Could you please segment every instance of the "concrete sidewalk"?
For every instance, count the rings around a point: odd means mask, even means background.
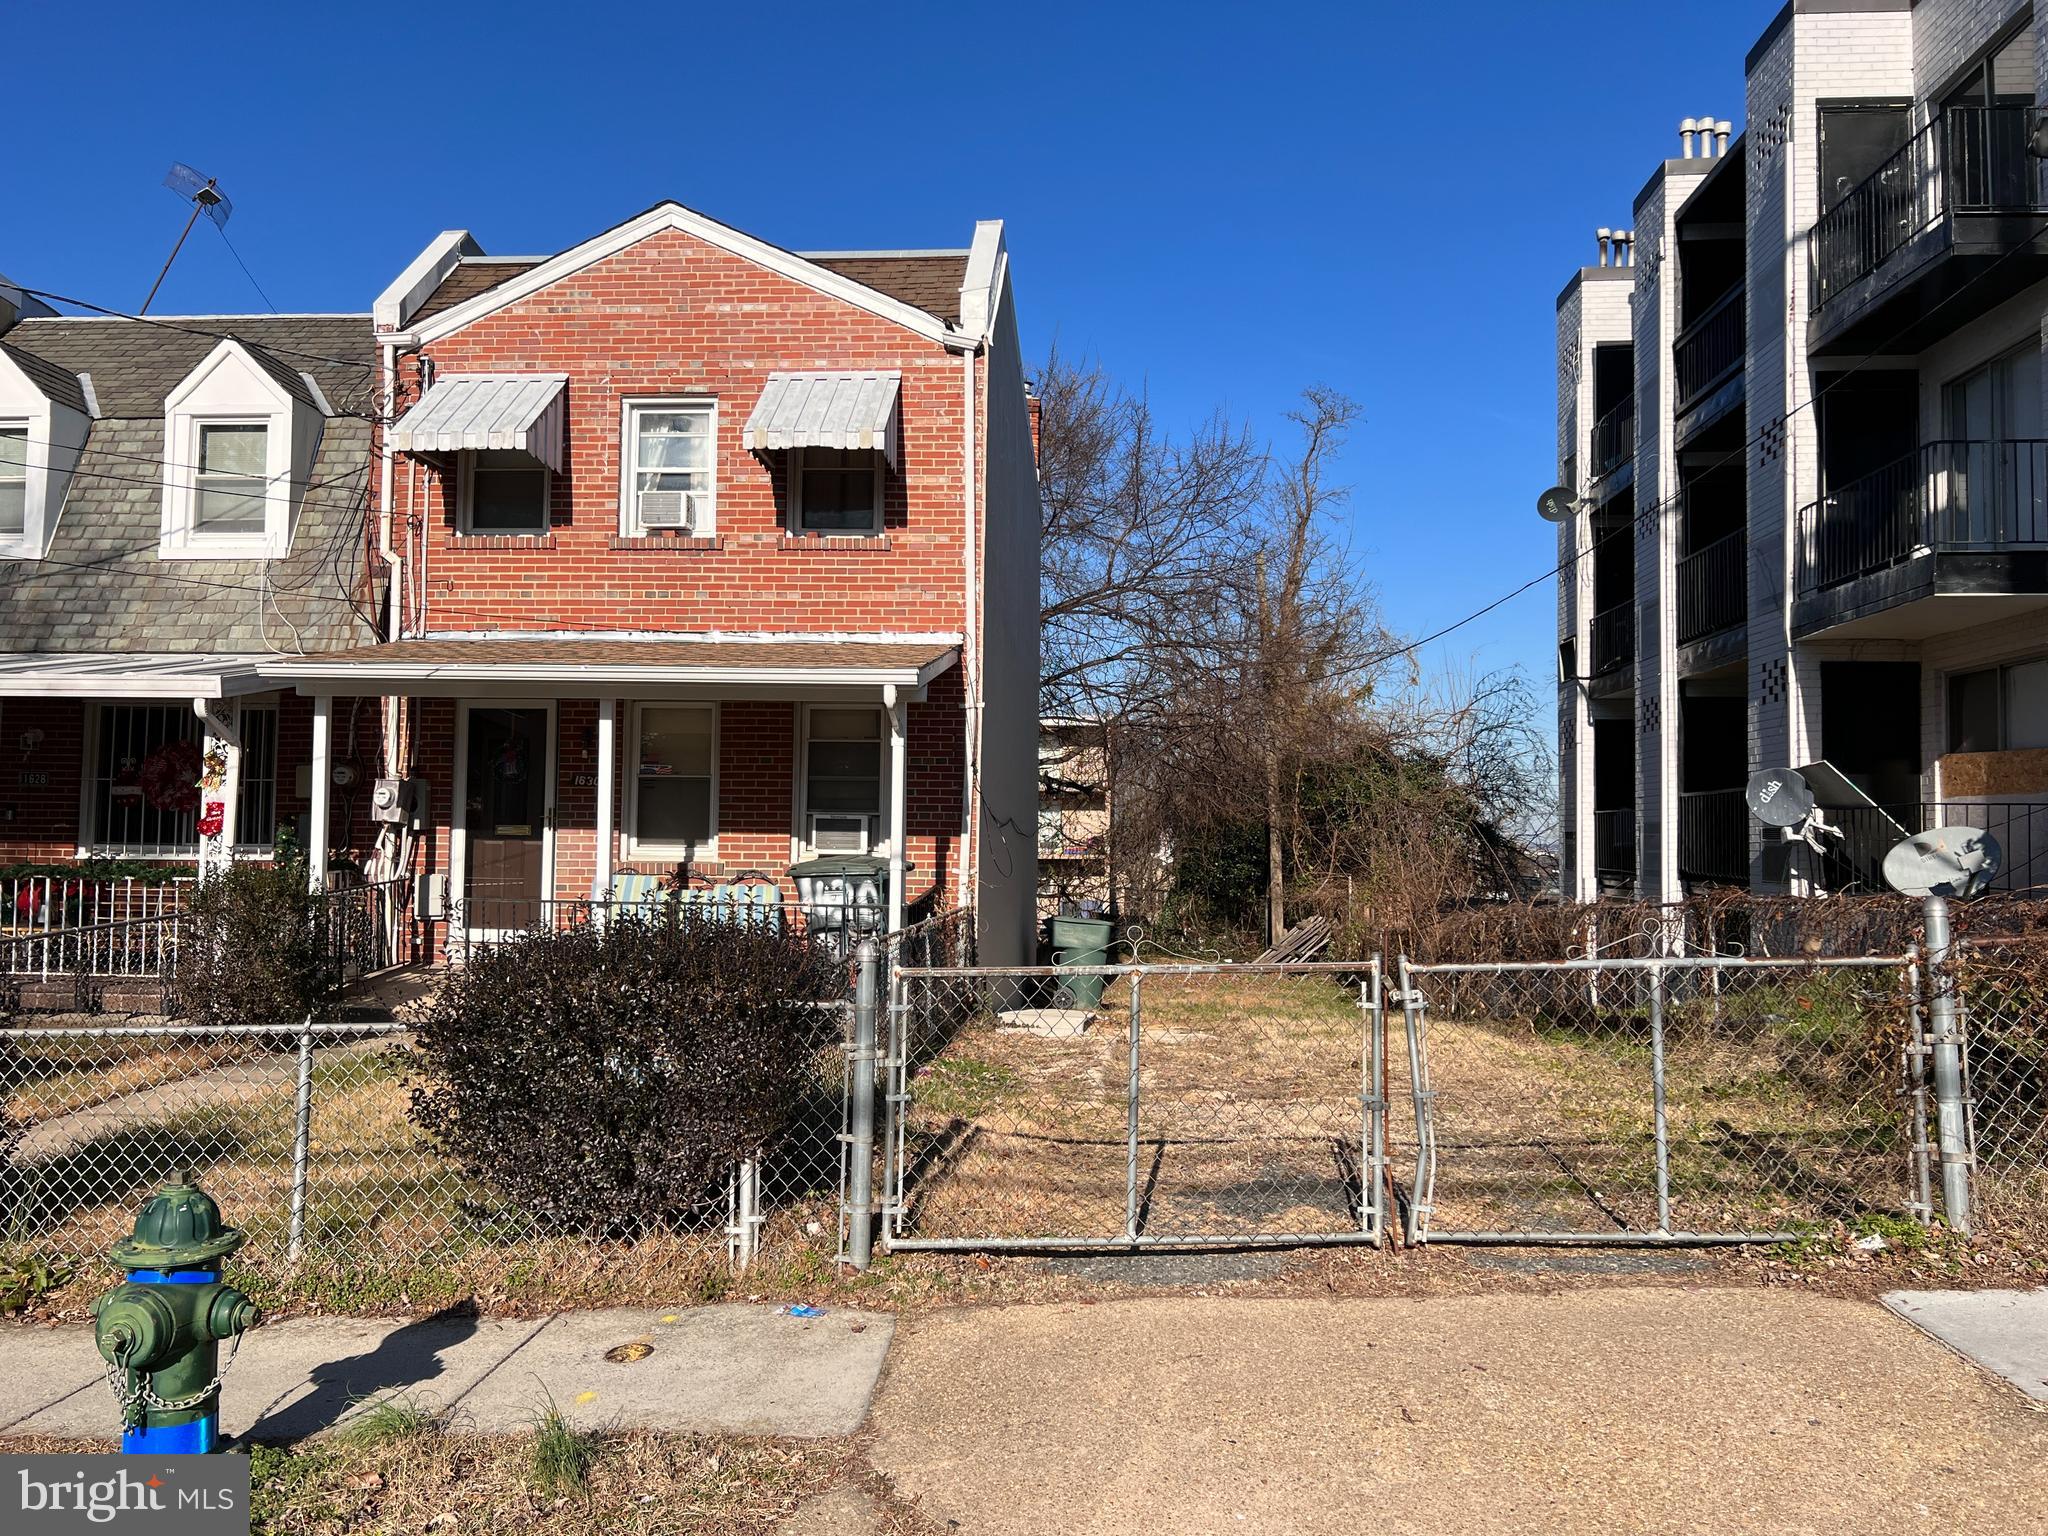
[[[762,1306],[730,1305],[665,1312],[634,1310],[578,1312],[538,1320],[500,1321],[445,1315],[414,1321],[299,1319],[261,1327],[248,1336],[223,1389],[223,1422],[229,1435],[288,1442],[330,1429],[376,1398],[402,1391],[468,1429],[495,1431],[524,1428],[550,1399],[576,1424],[816,1438],[851,1434],[862,1423],[895,1327],[892,1316],[839,1311],[805,1320]],[[0,1435],[113,1436],[120,1426],[88,1328],[0,1328]],[[651,1345],[643,1357],[616,1364],[604,1356],[619,1345]]]
[[[1542,1295],[1360,1300],[1180,1299],[950,1311],[905,1321],[872,1415],[870,1463],[936,1524],[976,1536],[1262,1533],[1610,1533],[2048,1531],[2048,1414],[1876,1305],[1772,1291],[1620,1287]]]

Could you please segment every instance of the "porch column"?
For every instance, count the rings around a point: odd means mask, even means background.
[[[241,747],[239,703],[233,699],[195,698],[193,709],[203,723],[203,761],[200,783],[198,878],[202,881],[225,871],[232,861],[237,824]]]
[[[325,890],[327,883],[331,785],[332,779],[331,741],[332,697],[318,694],[313,701],[308,848],[309,885],[313,891]]]
[[[616,772],[616,700],[601,696],[597,701],[596,747],[595,847],[591,893],[593,901],[603,901],[611,895],[615,836],[614,784]]]
[[[905,889],[907,747],[906,704],[893,684],[884,688],[890,735],[889,772],[889,884],[887,933],[897,933],[903,928],[906,908]]]

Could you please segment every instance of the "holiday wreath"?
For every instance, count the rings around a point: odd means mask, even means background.
[[[192,812],[199,804],[198,779],[202,769],[202,757],[197,745],[187,740],[166,742],[143,760],[138,775],[140,787],[146,800],[158,810],[181,814]]]

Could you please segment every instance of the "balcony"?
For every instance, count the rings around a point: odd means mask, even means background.
[[[1701,422],[1718,417],[1742,399],[1741,380],[1745,358],[1746,325],[1746,289],[1739,283],[1680,332],[1673,349],[1677,391],[1676,414],[1681,421],[1699,409]]]
[[[1715,541],[1681,559],[1676,566],[1677,612],[1677,642],[1684,645],[1747,622],[1746,535],[1739,531]]]
[[[1844,637],[1915,638],[1966,622],[1981,623],[2043,606],[2048,599],[2048,441],[1951,440],[1932,443],[1800,509],[1793,630],[1800,639],[1825,631],[1847,631]]]
[[[1594,811],[1593,817],[1594,872],[1604,881],[1633,882],[1636,872],[1636,829],[1635,810],[1631,807]]]
[[[1941,114],[1816,222],[1810,240],[1810,350],[1817,356],[1872,351],[1915,352],[2048,274],[2048,247],[2041,239],[2038,171],[2027,151],[2036,110],[2030,105],[1953,107]]]
[[[1840,839],[1828,838],[1820,869],[1821,885],[1831,891],[1888,890],[1882,871],[1883,858],[1901,835],[1929,830],[1937,826],[1970,826],[1986,830],[1999,842],[2002,865],[1990,888],[1995,891],[2022,892],[2048,884],[2048,802],[1994,799],[1929,802],[1824,811],[1830,823],[1843,831]]]
[[[1618,472],[1633,462],[1635,415],[1635,397],[1632,392],[1613,406],[1596,421],[1592,432],[1591,459],[1593,477],[1604,494],[1617,491],[1632,480],[1632,476],[1624,477]]]
[[[1679,869],[1682,880],[1712,883],[1746,884],[1749,877],[1749,816],[1742,788],[1682,793],[1679,798]]]
[[[1635,609],[1632,601],[1615,605],[1595,614],[1591,624],[1592,675],[1598,677],[1618,670],[1634,661]]]

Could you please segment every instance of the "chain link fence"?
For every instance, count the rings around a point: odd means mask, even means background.
[[[1961,1013],[1974,1192],[1974,1221],[1977,1229],[2037,1250],[2048,1244],[2048,942],[2038,938],[1988,937],[1963,941],[1957,948],[1953,967]]]
[[[1915,995],[1917,967],[1905,957],[1821,960],[1676,959],[1402,967],[1407,1035],[1405,1087],[1415,1109],[1396,1152],[1396,1165],[1413,1170],[1408,1232],[1414,1240],[1615,1242],[1782,1239],[1816,1223],[1928,1211],[1927,1090]]]
[[[902,969],[893,998],[882,1057],[887,1100],[882,1137],[884,1241],[893,1249],[1002,1248],[1134,1249],[1160,1246],[1373,1243],[1384,1214],[1378,964],[1347,964],[1139,965],[1086,968]]]

